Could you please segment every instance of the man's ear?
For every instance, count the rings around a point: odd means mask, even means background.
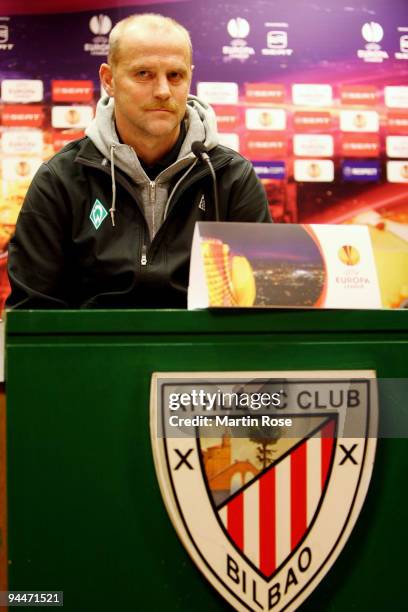
[[[114,90],[113,75],[111,65],[104,63],[100,65],[99,74],[102,85],[106,92],[110,97],[114,97]]]

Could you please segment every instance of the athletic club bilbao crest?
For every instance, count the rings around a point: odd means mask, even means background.
[[[151,398],[151,432],[156,471],[164,502],[177,533],[194,562],[212,585],[236,610],[295,611],[323,578],[342,550],[356,522],[367,492],[374,462],[378,424],[378,414],[375,373],[371,371],[328,371],[308,372],[166,373],[153,375]]]

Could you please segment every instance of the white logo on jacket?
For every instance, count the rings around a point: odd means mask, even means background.
[[[97,198],[94,203],[90,214],[90,218],[96,230],[98,230],[104,220],[108,215],[108,213],[101,202]]]
[[[206,210],[206,204],[205,200],[204,195],[202,195],[200,200],[198,208],[204,211]]]

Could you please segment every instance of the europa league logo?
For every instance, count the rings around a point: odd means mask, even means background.
[[[311,162],[307,168],[307,172],[309,176],[313,179],[317,179],[321,174],[321,169],[318,163]]]
[[[345,245],[340,248],[338,252],[338,256],[341,262],[349,266],[353,266],[357,264],[360,260],[360,255],[357,249],[350,245]]]

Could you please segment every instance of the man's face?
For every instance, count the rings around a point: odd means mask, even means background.
[[[187,98],[191,81],[191,65],[188,44],[182,33],[174,29],[157,29],[134,27],[129,26],[125,31],[121,38],[115,64],[111,67],[105,64],[101,67],[100,74],[106,90],[115,100],[115,117],[118,130],[123,141],[130,144],[139,137],[151,138],[154,143],[161,139],[176,139],[179,132],[179,126],[185,114]]]

